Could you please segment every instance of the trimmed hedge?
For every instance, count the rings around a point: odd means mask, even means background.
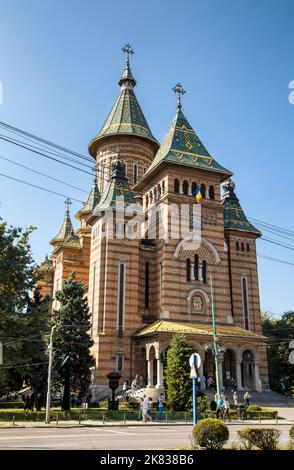
[[[263,420],[264,419],[276,419],[277,415],[277,411],[266,409],[261,410],[263,411],[248,411],[246,410],[244,415],[244,419],[249,419],[258,420],[259,418]],[[230,410],[229,415],[229,419],[238,419],[238,415],[236,410]],[[205,413],[205,417],[208,418],[216,418],[216,412],[214,411],[206,411]]]
[[[289,432],[289,434],[291,439],[294,440],[294,424],[290,427]]]
[[[277,450],[278,448],[280,434],[281,434],[279,430],[272,428],[246,428],[244,429],[238,432],[238,433],[243,443],[247,449],[251,449],[253,446],[258,448],[262,450]],[[247,446],[245,443],[247,440]]]
[[[209,419],[204,419],[194,426],[193,431],[193,436],[196,442],[202,447],[204,447],[209,450],[220,450],[229,439],[229,431],[227,427],[221,420],[208,418]]]

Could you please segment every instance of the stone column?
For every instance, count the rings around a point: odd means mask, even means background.
[[[255,384],[255,390],[260,391],[259,386],[260,377],[259,374],[259,362],[255,362],[254,365]]]
[[[190,267],[190,275],[191,281],[194,281],[195,280],[194,271],[194,264],[195,263],[191,262]]]
[[[199,282],[203,282],[202,269],[202,264],[203,263],[199,262],[198,267],[198,280]]]
[[[236,371],[237,389],[239,390],[243,390],[242,382],[241,365],[241,361],[236,361]]]
[[[147,362],[147,373],[148,375],[147,380],[148,384],[147,386],[148,388],[152,388],[154,387],[153,380],[153,358],[151,361],[150,358]]]
[[[205,193],[205,198],[208,199],[209,199],[209,186],[206,186]]]
[[[189,180],[188,185],[188,195],[192,196],[192,184]]]
[[[182,194],[183,194],[183,183],[181,179],[179,182],[179,193]]]
[[[160,359],[161,358],[157,358],[157,381],[156,388],[163,388],[163,365]]]

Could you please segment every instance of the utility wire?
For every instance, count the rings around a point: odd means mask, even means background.
[[[294,266],[294,263],[293,263],[283,260],[276,258],[261,254],[258,253],[257,256],[261,258],[277,262],[284,264],[291,265],[289,266]]]
[[[54,194],[64,198],[68,198],[69,196],[44,188],[40,186],[35,185],[31,183],[18,179],[2,173],[0,173],[0,176],[16,181],[29,186]],[[71,197],[70,198],[70,199],[80,203],[84,204],[84,201]]]
[[[58,179],[48,175],[21,164],[13,161],[5,157],[1,156],[0,155],[0,159],[7,161],[13,164],[23,168],[40,175],[45,177],[49,179],[60,183],[63,184],[72,188],[88,194],[89,192],[70,184]]]

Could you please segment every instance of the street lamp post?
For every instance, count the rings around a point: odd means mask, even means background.
[[[213,328],[214,353],[215,369],[216,384],[217,394],[217,401],[220,397],[220,382],[219,377],[218,358],[218,354],[219,350],[218,345],[218,340],[216,332],[216,324],[215,311],[214,298],[214,294],[212,280],[211,274],[210,276],[211,297],[212,314]]]
[[[50,423],[50,416],[51,396],[51,380],[52,372],[53,352],[53,336],[55,329],[57,325],[53,325],[51,329],[50,340],[48,348],[49,349],[49,353],[48,374],[48,382],[47,389],[46,410],[46,419],[45,423],[48,424]]]

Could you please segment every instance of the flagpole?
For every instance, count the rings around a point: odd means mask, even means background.
[[[220,395],[220,382],[219,377],[218,356],[218,340],[216,332],[216,323],[215,312],[214,297],[214,293],[212,280],[212,276],[210,275],[211,298],[212,317],[213,327],[213,331],[214,351],[215,371],[216,385],[217,395],[217,399],[219,399]]]

